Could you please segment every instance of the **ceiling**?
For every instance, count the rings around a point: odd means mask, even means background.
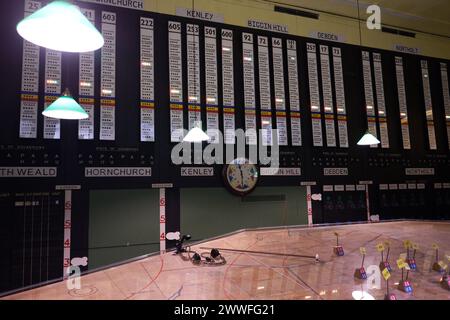
[[[368,5],[376,4],[381,7],[381,15],[382,25],[442,36],[450,38],[450,0],[375,0],[371,1],[367,0],[360,0],[360,8],[361,20],[368,16],[365,12]],[[356,0],[259,0],[268,3],[296,7],[299,9],[308,9],[325,13],[336,14],[356,18],[358,17],[357,3]]]

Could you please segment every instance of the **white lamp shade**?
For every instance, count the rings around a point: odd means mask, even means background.
[[[183,139],[184,142],[199,142],[208,141],[210,138],[202,129],[196,126],[189,131]]]
[[[368,131],[366,131],[366,132],[363,136],[358,142],[357,144],[360,145],[375,145],[380,143],[380,141],[373,135]]]
[[[104,45],[104,40],[102,35],[95,27],[81,12],[78,7],[68,2],[67,1],[54,1],[22,20],[17,26],[17,32],[25,39],[33,44],[54,50],[68,52],[85,52],[94,51],[100,48]]]

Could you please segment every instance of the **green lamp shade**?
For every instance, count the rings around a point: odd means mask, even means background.
[[[85,110],[70,96],[64,95],[59,98],[47,107],[42,113],[44,116],[52,118],[61,119],[78,120],[83,119],[87,119],[89,116]]]
[[[77,6],[65,1],[54,1],[25,18],[17,26],[17,31],[21,37],[34,44],[47,48],[59,51],[70,52],[87,52],[96,50],[100,48],[104,45],[104,40],[102,35],[88,19],[80,11]]]

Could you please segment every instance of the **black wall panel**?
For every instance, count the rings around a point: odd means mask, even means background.
[[[215,175],[211,177],[180,177],[180,167],[171,163],[171,150],[174,144],[170,142],[168,40],[167,21],[172,20],[182,22],[183,73],[187,79],[186,46],[186,23],[197,23],[201,29],[205,26],[234,30],[233,42],[236,119],[236,128],[244,128],[244,107],[241,33],[245,31],[257,35],[282,38],[284,50],[287,38],[297,40],[297,46],[303,147],[280,147],[280,162],[282,167],[301,166],[302,177],[260,177],[260,184],[266,186],[299,185],[301,181],[317,181],[317,193],[323,184],[356,184],[362,180],[370,180],[374,183],[371,193],[371,210],[385,218],[448,218],[450,209],[449,189],[433,190],[433,182],[450,182],[450,162],[440,76],[439,62],[449,62],[444,60],[313,39],[179,17],[79,2],[80,7],[96,9],[97,26],[100,30],[101,10],[117,12],[117,76],[116,141],[99,141],[100,105],[100,50],[96,52],[96,85],[95,140],[81,142],[77,137],[77,122],[61,121],[61,140],[42,140],[43,118],[40,114],[44,104],[43,98],[45,50],[41,48],[40,91],[37,139],[19,139],[19,122],[22,52],[23,41],[14,29],[23,16],[23,1],[2,1],[1,15],[2,31],[0,35],[1,50],[0,99],[1,114],[0,123],[0,166],[56,166],[58,170],[57,178],[0,178],[0,193],[11,194],[33,192],[53,192],[56,185],[65,184],[81,185],[81,190],[73,192],[72,256],[85,256],[88,250],[89,191],[93,189],[117,189],[150,188],[152,183],[166,182],[173,183],[174,188],[167,191],[167,227],[175,231],[180,225],[179,187],[222,187],[221,165],[214,165]],[[312,134],[306,51],[306,42],[339,47],[342,53],[349,136],[349,149],[312,147]],[[390,142],[390,149],[357,147],[356,143],[367,128],[361,56],[361,50],[382,53],[383,75]],[[152,17],[155,23],[155,121],[156,143],[140,142],[139,135],[139,16]],[[325,209],[325,203],[314,205],[314,223],[353,221],[365,218],[365,208],[359,207],[361,192],[344,192],[342,200],[332,193],[333,209]],[[403,150],[402,146],[394,60],[395,56],[403,57],[412,150]],[[11,203],[1,200],[1,239],[7,239],[1,244],[2,268],[15,263],[13,255],[19,244],[10,231],[23,225],[7,215],[15,210]],[[429,62],[431,91],[433,102],[438,150],[430,152],[428,144],[420,65],[421,58]],[[152,178],[84,178],[85,166],[110,166],[121,167],[152,166]],[[69,87],[76,98],[78,91],[78,55],[63,53],[62,88]],[[427,183],[427,188],[422,196],[411,191],[381,192],[375,187],[380,183],[406,183]],[[434,176],[406,176],[404,167],[435,168]],[[204,36],[200,31],[201,93],[205,97]],[[349,172],[348,176],[323,176],[323,167],[347,167]],[[218,37],[218,86],[219,108],[222,102],[222,91],[220,37]],[[0,273],[2,284],[0,291],[17,286],[20,281]],[[255,100],[259,102],[258,77],[258,50],[255,42]],[[288,106],[287,56],[284,52],[285,92]],[[205,101],[202,101],[203,123],[206,123]],[[187,82],[185,78],[183,91],[187,102]],[[272,79],[271,88],[274,106],[274,84]],[[220,129],[224,130],[220,113]],[[189,122],[184,111],[184,123]],[[59,252],[54,254],[55,259],[59,259]],[[259,111],[256,122],[260,125]],[[338,201],[339,211],[335,208]]]

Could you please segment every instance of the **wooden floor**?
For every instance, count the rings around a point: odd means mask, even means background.
[[[81,278],[81,288],[68,290],[64,281],[5,297],[2,299],[246,299],[353,299],[352,294],[356,291],[363,291],[378,299],[383,299],[387,285],[383,280],[380,288],[373,288],[374,284],[354,279],[354,270],[361,265],[360,246],[365,247],[367,252],[365,263],[366,270],[370,265],[379,265],[380,255],[375,245],[388,239],[391,243],[391,255],[390,262],[394,269],[389,283],[391,292],[396,294],[397,299],[450,299],[450,292],[439,285],[440,274],[430,269],[434,259],[433,242],[440,246],[441,259],[448,263],[444,254],[450,254],[450,222],[430,222],[404,221],[354,225],[246,231],[197,245],[191,248],[199,253],[209,251],[198,249],[202,247],[214,247],[306,255],[320,254],[320,262],[307,258],[288,257],[243,253],[221,252],[228,262],[222,266],[196,266],[171,253],[147,258],[86,275]],[[401,278],[401,271],[397,269],[396,261],[401,253],[405,252],[403,240],[409,240],[418,245],[419,249],[416,256],[418,270],[408,275],[413,287],[413,293],[407,294],[397,290],[396,285]],[[332,248],[335,244],[334,232],[338,232],[346,254],[341,257],[334,256]]]

